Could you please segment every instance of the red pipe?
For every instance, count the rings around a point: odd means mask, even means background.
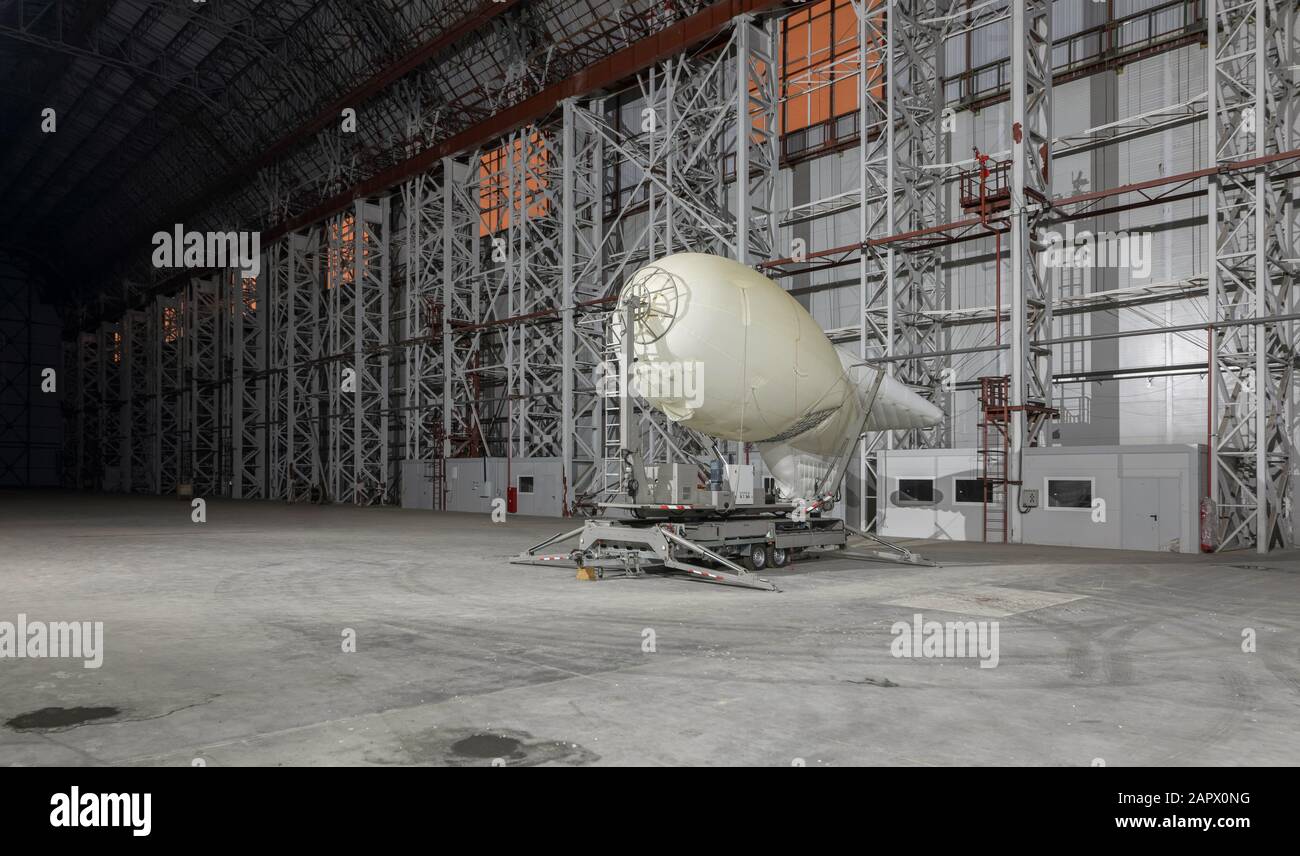
[[[1213,437],[1213,420],[1214,343],[1215,331],[1211,327],[1207,332],[1207,455],[1206,459],[1207,465],[1205,480],[1205,497],[1211,497],[1211,475],[1214,464]]]
[[[1221,165],[1053,200],[1050,204],[1053,208],[1106,198],[1166,185],[1184,183],[1214,175],[1246,170],[1280,161],[1300,158],[1300,148],[1251,159],[1226,163]],[[981,224],[980,217],[971,217],[955,221],[830,249],[806,253],[801,260],[814,259],[839,254],[859,252],[865,248],[878,247],[932,234],[950,232],[963,228]],[[757,267],[761,269],[776,268],[795,262],[794,258],[788,257],[759,263]],[[1155,198],[1136,203],[1132,207],[1167,203],[1168,198]],[[1083,212],[1073,219],[1096,216],[1103,211]]]
[[[996,295],[995,300],[996,309],[995,314],[995,342],[999,347],[1002,343],[1001,331],[1002,311],[1002,283],[1001,272],[1002,268],[1001,231],[996,231],[995,236]]]

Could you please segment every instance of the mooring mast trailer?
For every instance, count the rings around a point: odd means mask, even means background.
[[[714,444],[716,458],[707,483],[691,490],[692,502],[679,502],[682,487],[670,488],[667,474],[659,470],[651,480],[643,461],[639,435],[631,424],[631,380],[628,369],[633,363],[632,334],[622,336],[622,382],[619,387],[620,416],[626,424],[620,425],[620,457],[624,464],[619,496],[613,501],[598,504],[602,514],[623,515],[589,519],[581,526],[533,546],[512,560],[516,563],[549,565],[570,562],[593,569],[601,576],[612,569],[634,577],[653,569],[683,573],[702,580],[773,591],[778,588],[757,574],[769,567],[785,567],[795,554],[806,550],[845,550],[850,532],[885,547],[890,552],[858,558],[882,558],[914,564],[926,563],[909,551],[875,537],[852,531],[842,520],[824,516],[832,507],[871,404],[864,408],[863,425],[845,441],[810,503],[769,501],[758,504],[739,504],[724,474],[728,466]],[[639,305],[634,297],[621,307],[624,331],[633,331]],[[544,550],[577,538],[577,545],[568,552],[544,554]],[[873,403],[880,386],[879,378],[869,393]]]

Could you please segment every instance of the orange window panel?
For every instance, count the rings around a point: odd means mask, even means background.
[[[162,329],[164,342],[169,343],[173,343],[177,341],[180,334],[180,330],[177,315],[177,310],[173,307],[164,307],[162,314]]]
[[[329,227],[332,240],[327,256],[327,269],[326,288],[332,288],[337,282],[350,283],[354,281],[355,275],[354,261],[355,257],[355,214],[347,213],[340,222],[332,222]],[[364,245],[370,236],[363,229],[363,263],[368,257],[370,249]]]
[[[783,23],[781,60],[782,132],[788,133],[832,120],[858,111],[858,20],[849,0],[823,0],[788,16]],[[873,98],[883,98],[883,68],[874,67],[880,58],[877,49],[870,48],[867,57]],[[867,0],[875,23],[883,23],[885,0]]]
[[[530,218],[543,217],[549,212],[550,199],[546,194],[549,183],[550,151],[540,133],[534,131],[529,138],[527,161],[525,166],[523,140],[517,139],[480,157],[479,195],[480,203],[480,236],[487,236],[507,229],[511,223],[511,211],[523,209]],[[516,179],[512,184],[511,174],[523,176],[522,184]]]

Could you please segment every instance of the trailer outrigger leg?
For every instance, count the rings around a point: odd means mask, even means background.
[[[689,575],[707,581],[768,591],[780,591],[775,585],[715,552],[682,536],[677,531],[679,524],[663,522],[636,524],[623,521],[595,519],[587,521],[583,527],[556,536],[532,547],[510,561],[515,564],[552,565],[572,560],[577,567],[594,567],[603,575],[606,570],[622,571],[634,576],[661,569]],[[567,553],[542,554],[540,550],[575,538],[579,539],[576,548]],[[691,553],[713,562],[725,570],[708,568],[686,559],[679,551]]]
[[[847,558],[857,558],[871,560],[880,560],[904,564],[929,567],[938,567],[937,563],[889,540],[873,534],[860,531],[845,524],[845,528],[852,534],[865,540],[873,542],[886,549],[877,551],[871,555],[859,554],[845,551],[842,555]]]

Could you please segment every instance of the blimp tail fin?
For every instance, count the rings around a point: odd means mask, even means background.
[[[917,429],[934,427],[943,421],[944,415],[939,408],[890,375],[885,375],[867,418],[866,431]],[[875,369],[864,374],[874,374]],[[860,388],[870,389],[869,385]],[[875,382],[873,377],[869,382]]]
[[[865,427],[865,431],[899,430],[929,428],[940,424],[945,418],[943,411],[891,375],[885,374],[872,401],[872,391],[883,369],[871,366],[858,365],[855,357],[840,349],[839,355],[845,371],[856,386],[863,400],[871,403]]]

